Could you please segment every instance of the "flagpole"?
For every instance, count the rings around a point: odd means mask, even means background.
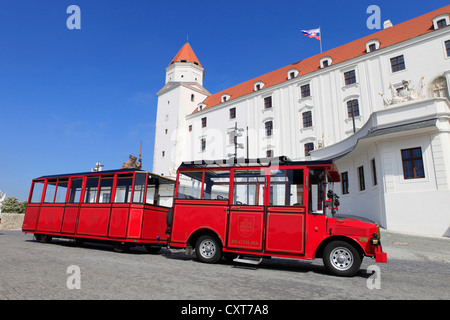
[[[320,53],[322,53],[322,31],[320,26],[319,25],[320,37]]]

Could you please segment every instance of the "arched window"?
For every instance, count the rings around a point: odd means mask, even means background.
[[[432,97],[442,97],[449,98],[448,88],[446,78],[444,77],[440,77],[433,81],[433,82],[430,87],[430,93]]]

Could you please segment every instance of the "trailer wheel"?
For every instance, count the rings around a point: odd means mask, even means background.
[[[344,241],[333,241],[328,244],[325,248],[323,252],[323,260],[324,264],[329,271],[333,274],[339,276],[345,276],[350,277],[355,275],[359,270],[361,265],[362,259],[359,253],[354,246]]]
[[[52,241],[53,237],[53,236],[45,234],[41,234],[38,240],[42,243],[50,243]]]
[[[159,253],[161,251],[161,247],[157,246],[147,245],[145,245],[145,247],[148,252],[148,253],[153,254]]]
[[[130,250],[130,245],[127,243],[119,243],[121,242],[114,244],[113,250],[118,253],[128,253]]]
[[[203,262],[210,263],[217,263],[221,258],[222,254],[222,250],[220,245],[216,237],[209,235],[204,235],[199,237],[196,243],[196,247],[195,249],[196,255],[199,260]]]

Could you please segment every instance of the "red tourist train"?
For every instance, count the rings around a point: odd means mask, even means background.
[[[116,251],[124,251],[133,245],[144,245],[151,252],[157,251],[167,243],[166,226],[166,216],[172,202],[173,186],[175,181],[144,171],[133,169],[118,170],[46,176],[33,179],[23,226],[23,232],[34,233],[36,239],[45,242],[50,242],[53,237],[74,238],[78,241],[87,239],[99,241],[110,241],[114,243]]]
[[[194,250],[199,260],[208,263],[218,263],[222,257],[238,262],[259,263],[262,258],[277,257],[311,260],[322,257],[325,266],[334,275],[351,276],[358,272],[364,256],[375,258],[376,262],[387,262],[387,256],[381,247],[379,225],[354,219],[338,218],[335,214],[340,201],[331,188],[340,179],[332,161],[317,161],[299,162],[281,158],[185,162],[178,169],[176,181],[141,170],[121,170],[41,177],[33,180],[23,227],[24,232],[34,233],[39,241],[49,241],[53,237],[62,237],[108,241],[116,243],[116,250],[122,251],[133,245],[144,245],[153,252],[164,246],[175,248],[185,248],[188,253]]]

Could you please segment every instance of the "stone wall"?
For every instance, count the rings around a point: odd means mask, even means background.
[[[0,230],[9,230],[22,229],[22,227],[24,219],[24,214],[5,213],[1,213],[0,216],[1,221],[0,222]]]

